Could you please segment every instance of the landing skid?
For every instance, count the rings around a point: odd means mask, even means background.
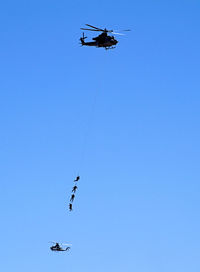
[[[105,47],[105,50],[114,49],[117,47],[113,46],[111,47]]]

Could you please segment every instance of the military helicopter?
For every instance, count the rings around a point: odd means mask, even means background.
[[[84,32],[83,31],[83,35],[80,39],[82,46],[89,46],[102,47],[106,49],[114,49],[116,44],[119,42],[113,37],[115,36],[109,36],[108,33],[111,33],[121,35],[125,35],[121,33],[116,33],[112,30],[103,29],[87,24],[85,25],[91,28],[80,28],[83,30],[91,31],[102,32],[99,36],[92,38],[95,41],[91,42],[85,42],[85,39],[88,38],[84,36]],[[126,30],[121,30],[124,31],[131,31],[128,29]]]
[[[59,244],[60,243],[54,242],[49,242],[55,244],[49,248],[53,251],[66,251],[70,250],[71,247],[70,246],[72,245],[68,244],[61,244],[62,243]],[[63,246],[64,245],[68,247],[65,248],[61,247],[60,244],[62,245]]]

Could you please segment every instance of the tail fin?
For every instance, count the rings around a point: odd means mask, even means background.
[[[83,35],[80,39],[82,45],[86,44],[85,43],[85,41],[84,41],[87,37],[84,36],[84,32],[83,31]]]

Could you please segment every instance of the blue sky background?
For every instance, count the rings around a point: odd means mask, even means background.
[[[0,30],[1,34],[0,55],[0,125],[0,166],[1,195],[0,199],[1,271],[72,271],[159,272],[200,271],[200,221],[199,216],[200,200],[199,196],[200,112],[199,101],[200,47],[200,1],[188,1],[88,1],[11,1],[0,3]],[[119,42],[115,50],[81,47],[78,40],[82,33],[80,29],[85,23],[113,29],[133,29],[124,37],[118,36]],[[73,180],[78,172],[81,176],[73,213],[67,211]],[[50,251],[48,241],[72,242],[72,250],[67,253],[55,253]],[[87,33],[90,41],[93,33]]]

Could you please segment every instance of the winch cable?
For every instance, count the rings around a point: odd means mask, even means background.
[[[76,180],[78,177],[78,180],[76,181],[74,179],[73,184],[73,185],[71,197],[69,201],[69,209],[70,211],[74,210],[72,208],[73,203],[72,196],[74,194],[74,199],[77,191],[73,192],[74,185],[77,186],[79,182],[77,182],[81,177],[82,170],[84,167],[84,163],[87,158],[86,157],[86,153],[88,146],[88,142],[91,134],[92,128],[94,124],[96,112],[97,99],[99,94],[99,89],[101,88],[95,88],[95,90],[91,103],[91,107],[90,107],[87,120],[85,121],[85,125],[83,131],[83,136],[80,142],[81,142],[80,153],[79,158],[79,162],[76,174]]]

